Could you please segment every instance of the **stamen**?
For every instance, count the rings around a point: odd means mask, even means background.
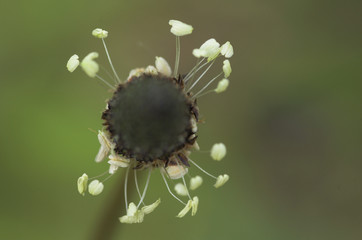
[[[212,61],[212,62],[209,66],[199,77],[194,83],[187,91],[190,91],[200,80],[206,73],[211,67],[214,63],[215,61],[216,60]]]
[[[128,209],[127,193],[127,189],[128,177],[130,166],[129,166],[126,171],[125,180],[124,191],[125,201],[126,209]]]
[[[160,171],[161,175],[163,179],[170,194],[177,200],[183,204],[186,205],[185,203],[173,194],[169,187],[166,179],[163,173]]]
[[[108,173],[108,170],[99,175],[94,177],[89,178],[88,180],[93,180],[91,179],[99,178],[103,176]]]
[[[188,188],[186,184],[186,182],[184,178],[184,176],[182,176],[182,179],[185,187],[187,191],[187,194],[190,200],[192,200],[191,196],[190,196]]]
[[[96,77],[108,86],[113,89],[115,90],[117,89],[101,77],[98,75],[96,75]]]
[[[138,184],[137,175],[137,170],[134,170],[135,183],[138,194],[140,199],[142,198]],[[145,205],[144,201],[143,204]]]
[[[102,183],[106,182],[107,180],[113,176],[113,174],[111,174],[103,180]]]
[[[137,208],[138,210],[138,208],[143,201],[145,197],[147,190],[151,174],[152,169],[150,168],[146,183],[142,196],[139,203],[138,203]]]
[[[101,68],[108,76],[110,78],[117,84],[118,84],[117,80],[114,78],[115,77],[111,75],[111,74],[106,68],[101,65],[100,66]]]
[[[222,72],[219,74],[211,80],[198,92],[192,97],[192,99],[196,98],[198,94],[201,94],[211,83],[223,74],[223,72]]]
[[[216,179],[218,178],[213,175],[209,173],[203,169],[193,161],[190,159],[188,159],[188,160],[203,172],[207,175],[215,179]]]
[[[201,69],[209,63],[210,62],[206,62],[204,63],[194,71],[194,73],[186,78],[185,79],[184,81],[186,82],[190,80],[190,78],[192,79],[200,69]],[[204,61],[203,60],[207,59],[205,58],[204,57],[200,63]]]
[[[106,54],[111,67],[116,78],[119,83],[121,82],[115,70],[113,65],[109,54],[105,43],[104,38],[102,38],[102,42],[105,49]]]
[[[174,76],[176,79],[178,72],[179,63],[180,57],[180,37],[178,36],[176,36],[176,56],[175,63],[174,72]]]
[[[199,60],[201,59],[197,59],[196,64],[185,77],[184,80],[185,84],[187,82],[190,76],[190,75],[194,76],[194,72],[196,69],[206,58],[202,58],[204,59]]]

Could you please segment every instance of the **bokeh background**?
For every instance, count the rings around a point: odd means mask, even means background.
[[[157,171],[153,172],[147,200],[148,204],[160,196],[163,202],[158,209],[146,218],[143,224],[125,225],[117,223],[111,239],[310,239],[362,239],[362,198],[361,63],[361,1],[269,1],[265,0],[179,1],[154,0],[114,1],[73,0],[51,1],[36,0],[6,1],[1,2],[0,75],[0,106],[1,110],[0,159],[0,239],[95,239],[100,225],[113,225],[103,220],[115,195],[119,191],[124,171],[107,181],[104,192],[99,197],[81,196],[76,191],[76,180],[84,172],[93,177],[107,170],[107,163],[96,164],[93,160],[99,146],[96,136],[90,129],[98,130],[101,126],[100,115],[110,94],[105,87],[79,70],[71,74],[64,68],[68,59],[74,53],[84,56],[91,51],[100,51],[100,63],[108,67],[100,41],[92,37],[90,33],[96,27],[107,29],[110,33],[107,42],[113,61],[120,76],[125,79],[131,69],[153,64],[155,56],[163,56],[173,65],[176,39],[169,32],[168,19],[179,19],[194,26],[193,34],[181,39],[181,72],[187,72],[196,61],[190,52],[212,36],[222,43],[228,40],[234,45],[235,54],[231,60],[233,71],[229,90],[221,95],[211,94],[201,98],[199,104],[205,124],[200,125],[199,144],[205,152],[216,142],[224,142],[228,148],[228,156],[221,162],[212,161],[207,152],[193,153],[193,159],[214,174],[228,173],[231,177],[230,182],[216,191],[211,185],[215,182],[205,176],[202,188],[196,193],[200,199],[199,213],[194,217],[174,218],[182,206],[168,194]],[[209,77],[221,71],[221,64],[221,60]],[[115,210],[117,216],[124,215],[124,206]],[[197,169],[192,168],[190,173],[202,175]]]

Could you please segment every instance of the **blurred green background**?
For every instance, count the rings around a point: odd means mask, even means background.
[[[265,0],[183,1],[156,0],[152,1],[58,1],[1,1],[2,34],[0,41],[0,61],[1,157],[0,239],[92,239],[115,192],[119,190],[123,172],[107,181],[104,192],[99,197],[81,196],[76,191],[76,180],[84,172],[93,177],[108,169],[106,163],[96,164],[93,160],[99,146],[96,135],[87,129],[101,129],[101,113],[110,94],[105,88],[79,70],[71,74],[64,68],[68,59],[74,53],[84,56],[91,51],[101,52],[99,62],[108,67],[100,41],[92,37],[90,33],[96,27],[107,29],[110,33],[107,42],[113,61],[120,76],[125,79],[131,69],[153,64],[155,56],[163,56],[173,65],[176,39],[169,32],[168,19],[179,19],[194,26],[193,34],[181,39],[181,72],[187,72],[195,62],[191,51],[212,36],[222,43],[228,40],[234,45],[235,54],[231,60],[233,71],[229,90],[221,95],[210,94],[200,99],[199,105],[205,124],[200,125],[199,144],[206,151],[216,142],[224,142],[228,148],[228,156],[221,162],[212,161],[207,153],[193,153],[193,159],[214,174],[228,173],[231,177],[230,182],[216,191],[212,186],[214,181],[205,177],[203,187],[196,193],[200,199],[199,211],[195,217],[174,218],[182,206],[168,194],[157,171],[153,172],[147,200],[148,204],[160,197],[163,201],[158,210],[145,218],[144,224],[124,225],[117,223],[114,239],[319,239],[362,239],[362,170],[361,57],[361,1],[269,1]],[[201,174],[197,169],[191,168],[191,175]],[[220,61],[214,72],[219,73],[221,66]]]

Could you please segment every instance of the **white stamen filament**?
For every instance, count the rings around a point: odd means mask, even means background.
[[[130,166],[129,166],[126,171],[125,180],[124,191],[125,201],[126,209],[128,209],[127,193],[127,188],[128,178]]]
[[[185,83],[189,80],[190,76],[194,76],[194,73],[198,72],[194,70],[196,70],[196,68],[207,58],[202,58],[204,59],[199,60],[201,59],[197,59],[196,65],[193,67],[185,77],[184,80]]]
[[[138,203],[137,208],[137,210],[143,201],[145,197],[149,183],[150,178],[152,169],[150,168],[146,183],[142,196],[139,203]]]
[[[185,82],[187,82],[191,79],[189,78],[193,78],[199,70],[200,70],[205,66],[210,63],[208,62],[206,62],[204,63],[195,70],[194,70],[193,74],[189,76],[186,78],[185,77]],[[200,61],[200,65],[202,61],[203,62],[204,59],[207,59],[205,58],[203,58],[201,62]]]
[[[108,173],[108,170],[103,173],[97,176],[89,178],[88,180],[93,180],[91,179],[99,178],[103,176]]]
[[[212,62],[209,66],[199,77],[187,91],[190,91],[200,80],[206,73],[211,67],[214,63],[215,61],[216,60],[212,61]]]
[[[194,99],[195,98],[200,94],[214,81],[224,73],[222,72],[219,74],[211,80],[198,92],[192,97]]]
[[[121,82],[115,70],[113,65],[109,54],[105,43],[104,38],[102,38],[102,42],[105,49],[106,54],[111,67],[116,78],[119,83]]]
[[[175,63],[174,72],[174,76],[176,79],[178,72],[179,63],[180,57],[180,37],[178,36],[176,36],[176,56]]]
[[[188,188],[186,182],[184,178],[184,176],[182,176],[182,179],[187,192],[187,194],[190,200],[192,200],[191,196],[190,196]]]
[[[136,189],[138,193],[140,200],[142,198],[139,187],[138,183],[137,174],[137,170],[134,170],[134,174],[135,180]],[[142,201],[144,205],[146,204]]]
[[[108,72],[106,68],[101,65],[100,64],[101,69],[107,74],[109,78],[113,80],[117,85],[118,83],[117,81],[114,77],[114,75],[113,77],[109,71]]]
[[[98,75],[95,76],[104,83],[111,88],[115,90],[116,88],[109,83],[101,77]]]
[[[186,205],[185,203],[173,194],[169,187],[166,179],[163,173],[161,172],[160,172],[162,177],[169,192],[173,197],[184,205]]]
[[[215,179],[216,179],[218,178],[213,175],[209,173],[203,169],[193,161],[190,159],[188,159],[188,160],[203,172],[207,175]]]

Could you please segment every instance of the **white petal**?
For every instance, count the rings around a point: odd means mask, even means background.
[[[91,52],[83,59],[80,65],[87,75],[91,77],[95,77],[98,71],[99,71],[99,67],[98,63],[97,63],[93,60],[99,56],[97,52]]]
[[[230,62],[229,60],[224,60],[223,63],[223,67],[224,77],[227,78],[229,77],[232,71],[231,67]]]
[[[79,177],[77,182],[78,192],[84,196],[85,193],[87,189],[88,182],[88,178],[87,174],[84,173],[81,177]]]
[[[102,183],[97,180],[94,180],[89,184],[88,189],[89,193],[94,196],[98,195],[103,191],[104,187],[103,183]]]
[[[190,25],[189,25],[177,20],[169,20],[169,25],[171,25],[172,26],[170,32],[177,36],[182,36],[187,35],[192,33],[193,29],[194,28]]]
[[[226,174],[218,176],[216,183],[214,185],[215,188],[218,188],[222,186],[229,180],[229,176]]]
[[[233,56],[234,52],[233,53],[233,48],[229,41],[226,42],[226,43],[221,46],[221,54],[225,56],[227,58],[229,58]]]
[[[106,38],[108,35],[108,31],[98,28],[97,28],[93,30],[92,33],[93,36],[99,38]]]
[[[157,201],[150,205],[144,206],[142,209],[142,211],[145,213],[143,214],[148,214],[154,211],[158,206],[161,202],[161,201],[159,198]]]
[[[79,56],[75,54],[73,56],[72,55],[68,61],[66,66],[69,72],[73,72],[79,65],[80,61],[79,63]]]
[[[196,177],[191,178],[190,183],[190,188],[191,190],[195,190],[196,189],[202,185],[203,181],[202,177],[198,176],[194,176]]]
[[[189,200],[185,207],[181,210],[177,216],[178,218],[182,218],[183,217],[189,212],[192,207],[192,200]]]
[[[192,204],[192,210],[191,214],[193,217],[196,213],[198,208],[199,200],[199,199],[196,195],[193,199]]]
[[[182,196],[187,196],[188,194],[188,192],[184,184],[180,183],[177,183],[174,188],[175,192],[179,195]]]
[[[171,68],[167,61],[164,58],[160,57],[156,57],[155,65],[158,72],[159,72],[166,76],[171,76],[172,72]]]
[[[211,157],[215,160],[219,161],[223,159],[221,158],[224,158],[226,154],[226,146],[222,143],[217,143],[219,144],[214,144],[211,150]]]
[[[220,93],[226,91],[227,87],[228,89],[229,84],[229,80],[224,78],[225,79],[223,79],[219,81],[216,89],[213,90],[217,93]]]

